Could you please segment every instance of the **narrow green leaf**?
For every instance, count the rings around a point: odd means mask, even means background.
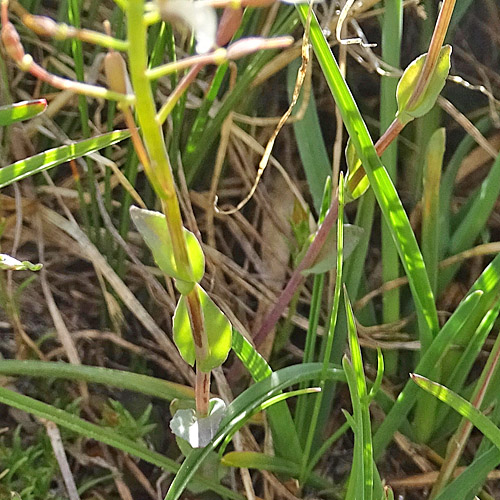
[[[344,286],[344,299],[347,318],[349,346],[351,351],[352,367],[355,376],[356,390],[354,391],[350,384],[355,381],[348,382],[353,404],[353,411],[359,411],[359,416],[354,415],[354,419],[358,418],[360,423],[360,435],[354,437],[360,441],[363,474],[357,478],[363,483],[363,499],[368,500],[372,500],[374,479],[373,478],[373,453],[371,427],[369,405],[369,400],[367,392],[366,379],[364,371],[360,345],[358,340],[354,316],[350,302]],[[359,399],[355,406],[354,398]],[[356,496],[356,500],[362,497]]]
[[[392,182],[375,150],[370,135],[336,62],[323,32],[313,11],[311,18],[310,39],[326,80],[338,106],[348,132],[362,162],[379,205],[390,230],[408,278],[419,320],[420,339],[425,350],[439,330],[439,325],[435,303],[423,260],[407,215]],[[309,5],[296,5],[304,24],[308,18]]]
[[[476,427],[500,450],[500,429],[488,418],[469,402],[463,398],[442,385],[432,381],[418,374],[411,374],[412,379],[418,386],[437,397],[441,401],[448,405],[472,423]]]
[[[453,343],[455,338],[471,316],[475,313],[475,309],[479,305],[483,292],[478,290],[469,294],[459,305],[453,314],[446,323],[423,356],[417,366],[416,371],[427,374],[431,373],[444,355],[446,351]],[[415,403],[418,395],[417,387],[409,380],[399,395],[391,410],[388,413],[375,434],[373,438],[374,455],[376,459],[380,457],[383,451],[388,444]]]
[[[345,496],[346,500],[365,500],[365,482],[364,480],[366,472],[364,466],[363,452],[364,448],[364,437],[361,410],[361,401],[358,392],[356,373],[352,365],[346,356],[342,359],[342,364],[346,377],[351,399],[353,410],[352,417],[347,411],[343,410],[343,414],[351,426],[354,436],[354,443],[353,460],[348,483],[348,488]]]
[[[93,153],[128,138],[130,134],[128,130],[120,130],[101,135],[78,142],[48,150],[44,152],[4,167],[0,171],[0,189],[12,183],[41,172],[76,158]]]
[[[439,193],[444,152],[445,152],[446,132],[445,128],[440,128],[435,131],[430,140],[426,154],[426,162],[423,180],[422,219],[422,252],[426,266],[427,271],[433,292],[436,294],[438,268],[439,246]]]
[[[293,127],[299,153],[313,201],[316,210],[320,210],[326,180],[331,173],[331,163],[324,142],[317,112],[314,94],[311,89],[309,96],[309,100],[304,114],[301,120],[293,122]],[[297,73],[301,61],[297,59],[288,66],[287,74],[289,99],[291,99],[295,85]],[[302,110],[304,94],[303,89],[295,108],[297,110]]]
[[[164,500],[176,500],[181,497],[182,493],[192,479],[194,474],[210,451],[214,450],[243,418],[264,402],[287,387],[303,381],[314,379],[322,373],[323,367],[321,363],[311,363],[291,366],[273,373],[272,375],[250,387],[229,405],[226,415],[221,423],[220,429],[217,435],[207,447],[192,452],[185,460],[174,479]],[[326,378],[332,380],[345,380],[343,371],[337,368],[328,368]]]
[[[47,106],[47,101],[44,99],[36,99],[38,100],[24,101],[0,107],[0,126],[6,126],[19,121],[24,121],[44,112]]]
[[[184,235],[191,267],[191,273],[187,270],[177,268],[174,255],[172,242],[166,220],[165,215],[159,212],[147,210],[132,206],[130,210],[131,217],[138,230],[151,251],[158,267],[167,275],[178,280],[188,283],[200,282],[204,274],[205,264],[204,255],[200,243],[194,234],[184,228]]]
[[[162,468],[168,472],[175,473],[179,470],[179,465],[174,461],[150,449],[146,446],[124,437],[108,428],[102,428],[61,409],[55,408],[45,403],[4,388],[0,386],[0,402],[53,422],[64,428],[69,429],[84,436],[107,444]],[[219,484],[197,477],[191,477],[194,482],[203,485],[222,496],[236,500],[243,500],[244,497]]]
[[[207,372],[221,365],[226,359],[231,347],[231,342],[232,328],[230,322],[218,307],[200,286],[196,285],[203,313],[205,332],[207,336],[208,344],[208,354],[206,358],[196,360],[195,355],[195,349],[189,316],[186,297],[184,295],[180,297],[173,319],[173,330],[174,340],[183,359],[192,366],[196,361],[199,368],[203,371]]]
[[[408,104],[413,93],[421,71],[424,65],[427,54],[423,54],[413,61],[405,70],[398,84],[397,91],[398,112],[397,117],[403,123],[407,123],[416,118],[423,116],[431,110],[435,103],[446,82],[451,66],[451,53],[452,49],[450,45],[445,45],[441,49],[436,67],[424,91],[417,101],[408,108]]]
[[[268,408],[267,413],[272,435],[276,455],[299,464],[302,456],[302,450],[297,433],[295,425],[288,406],[285,402],[280,402]],[[255,382],[259,382],[272,374],[273,372],[264,358],[258,352],[238,331],[233,328],[232,337],[232,349],[249,372]]]
[[[23,361],[13,360],[0,360],[0,374],[10,376],[19,375],[46,378],[58,378],[96,383],[149,395],[162,399],[171,400],[175,398],[184,399],[194,399],[194,392],[192,388],[180,384],[157,378],[125,371],[93,366],[77,365],[61,362]]]

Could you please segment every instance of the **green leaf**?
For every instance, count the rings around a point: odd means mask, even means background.
[[[296,463],[300,462],[302,455],[302,450],[297,433],[295,425],[288,406],[285,402],[278,402],[267,410],[267,414],[270,428],[272,433],[275,452],[278,456]],[[273,372],[267,362],[259,353],[237,330],[233,328],[232,335],[232,349],[249,372],[255,382],[258,382],[273,374]]]
[[[69,380],[79,380],[93,383],[104,384],[110,387],[133,391],[167,400],[178,398],[183,400],[188,399],[194,399],[194,392],[192,388],[176,383],[142,374],[94,366],[77,365],[61,362],[54,362],[7,360],[0,360],[0,375],[12,376],[17,375],[46,378],[59,378]]]
[[[277,371],[264,380],[251,386],[239,396],[228,406],[226,415],[221,423],[219,431],[209,445],[204,448],[194,450],[185,460],[175,477],[164,500],[176,500],[181,497],[184,490],[189,484],[196,472],[210,452],[215,449],[234,428],[240,426],[243,419],[270,398],[284,389],[300,382],[317,378],[323,373],[323,363],[309,363],[287,367]],[[329,368],[326,373],[326,379],[333,380],[345,380],[343,371],[337,368]]]
[[[321,274],[327,272],[335,267],[337,263],[337,229],[336,224],[330,231],[324,244],[314,264],[305,270],[301,273],[305,275],[314,274]],[[361,238],[364,230],[360,227],[344,223],[343,260],[347,259],[354,250]]]
[[[4,167],[0,171],[0,189],[15,182],[33,175],[44,171],[68,161],[93,153],[128,138],[130,134],[128,130],[120,130],[100,135],[95,137],[52,149]]]
[[[348,166],[348,173],[346,183],[347,188],[346,193],[347,197],[346,202],[347,202],[357,199],[365,193],[369,187],[369,181],[355,147],[350,138],[349,137],[345,152],[346,161]]]
[[[311,90],[309,96],[309,100],[305,111],[301,120],[293,121],[293,127],[299,153],[315,208],[319,211],[323,195],[323,192],[326,180],[331,173],[332,168],[323,138],[315,101],[314,94]],[[300,64],[300,59],[297,59],[288,66],[287,75],[288,92],[290,100],[292,97]],[[297,111],[302,109],[305,92],[302,91],[295,108]]]
[[[0,254],[0,270],[20,270],[39,271],[43,267],[41,263],[35,264],[28,261],[20,261],[6,254]]]
[[[156,263],[161,270],[167,275],[178,280],[184,281],[187,284],[201,281],[204,274],[205,263],[203,251],[199,242],[194,234],[184,228],[184,235],[191,267],[191,273],[178,269],[175,261],[172,242],[166,220],[165,215],[159,212],[147,210],[132,206],[130,210],[131,217],[141,235],[153,254]],[[192,287],[188,290],[181,291],[188,293]]]
[[[421,71],[424,65],[427,54],[423,54],[413,61],[405,70],[398,84],[397,91],[398,112],[397,117],[403,123],[407,123],[411,121],[415,118],[421,117],[431,110],[435,103],[446,82],[451,66],[451,53],[452,49],[450,45],[446,45],[442,47],[439,55],[437,64],[431,77],[430,78],[424,91],[417,101],[408,108],[408,104],[414,91],[416,85]]]
[[[476,427],[500,450],[500,429],[488,418],[469,402],[463,398],[442,385],[432,381],[418,374],[411,374],[412,380],[421,388],[437,397],[440,400],[452,408],[472,423]]]
[[[6,126],[19,121],[24,121],[44,112],[47,106],[47,101],[44,99],[36,99],[38,100],[24,101],[0,107],[0,126]]]
[[[206,358],[196,360],[195,355],[195,349],[187,305],[187,300],[185,296],[181,296],[176,309],[173,320],[173,328],[174,340],[183,359],[193,367],[195,360],[200,370],[207,372],[221,365],[226,359],[231,347],[232,328],[228,319],[200,286],[196,285],[200,300],[204,320],[205,332],[207,336],[208,344],[208,354]]]

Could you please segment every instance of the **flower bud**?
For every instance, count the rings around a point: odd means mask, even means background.
[[[109,89],[123,94],[127,94],[130,86],[126,65],[124,60],[118,52],[111,51],[105,56],[104,65],[105,74]]]
[[[8,22],[3,24],[1,32],[2,41],[6,51],[9,56],[17,63],[21,62],[25,54],[24,49],[20,41],[20,37],[12,23]]]
[[[59,32],[59,26],[55,21],[48,17],[43,16],[25,15],[22,19],[24,25],[37,34],[41,36],[52,37],[56,37]]]
[[[229,46],[227,50],[227,58],[233,60],[241,58],[260,50],[267,49],[271,49],[284,48],[290,46],[293,42],[293,37],[289,36],[283,36],[281,37],[270,38],[252,37],[242,39]]]
[[[232,38],[240,26],[242,21],[243,11],[241,8],[236,8],[228,7],[224,9],[223,13],[219,22],[216,39],[216,45],[221,46],[226,45]]]

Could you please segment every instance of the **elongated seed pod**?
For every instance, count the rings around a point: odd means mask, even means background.
[[[117,51],[109,51],[105,57],[104,65],[105,74],[109,89],[123,94],[127,94],[131,87],[128,75],[126,64],[122,56]]]

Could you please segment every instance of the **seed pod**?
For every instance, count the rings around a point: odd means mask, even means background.
[[[219,23],[217,32],[216,41],[217,46],[223,46],[227,44],[232,38],[240,26],[241,24],[243,13],[243,8],[236,8],[228,7],[224,9],[224,10]]]
[[[130,84],[127,70],[125,62],[121,55],[115,51],[111,51],[107,53],[104,63],[105,74],[108,86],[111,90],[124,94],[127,94],[130,88]]]
[[[60,30],[58,25],[55,21],[48,17],[43,16],[25,15],[22,19],[24,25],[37,34],[41,36],[52,37],[57,37]]]
[[[7,53],[15,62],[20,63],[25,55],[24,49],[20,41],[20,37],[12,23],[8,22],[2,25],[1,35],[3,44]]]

